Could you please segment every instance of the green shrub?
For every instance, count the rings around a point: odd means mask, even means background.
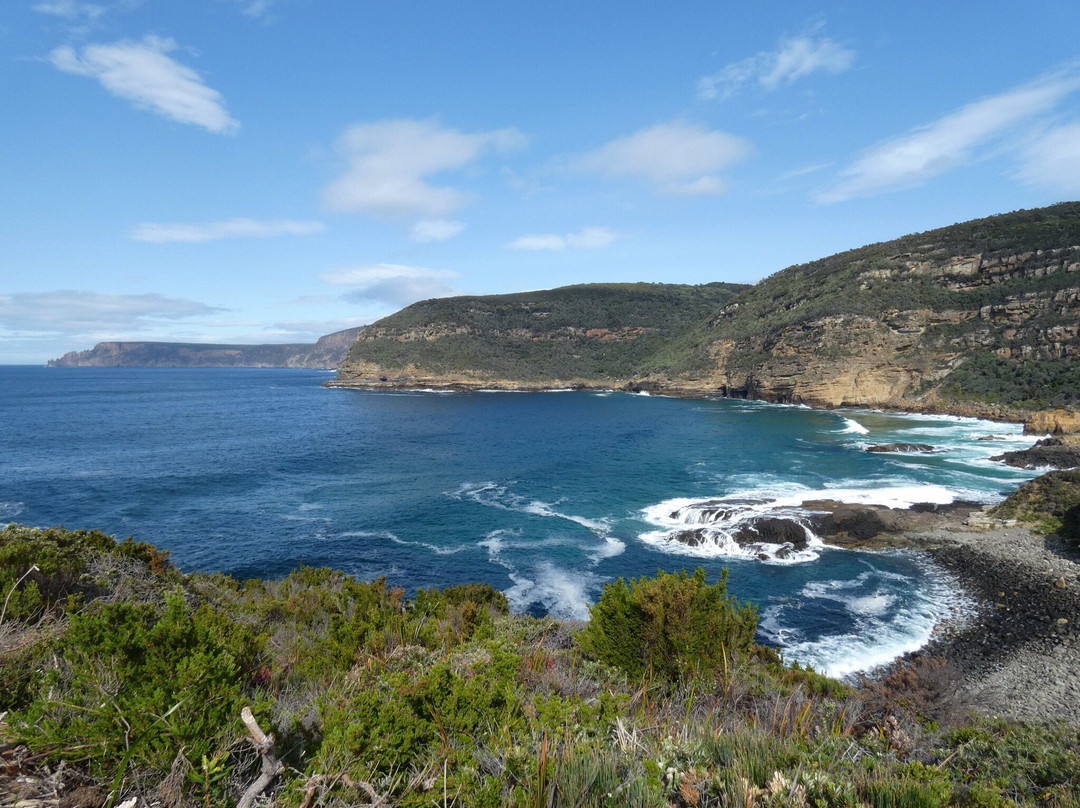
[[[490,636],[490,630],[494,616],[509,614],[509,604],[504,594],[488,584],[466,584],[449,587],[441,591],[433,589],[420,589],[410,607],[409,617],[418,624],[410,634],[428,647],[441,646],[450,648],[482,635]]]
[[[715,584],[706,584],[704,569],[698,568],[691,577],[684,571],[675,574],[659,571],[656,578],[642,578],[627,585],[621,578],[605,587],[600,599],[590,610],[590,622],[578,637],[581,649],[602,661],[622,669],[634,679],[649,672],[666,681],[675,682],[697,675],[716,677],[725,670],[731,656],[747,651],[752,646],[757,624],[757,607],[740,604],[726,593],[726,570]]]
[[[8,718],[16,733],[31,749],[68,762],[86,762],[97,772],[111,773],[124,761],[166,772],[179,752],[196,761],[219,750],[226,739],[236,734],[241,706],[250,703],[244,692],[261,643],[257,636],[206,605],[192,609],[179,594],[170,596],[163,611],[149,604],[108,604],[97,610],[72,616],[67,633],[58,643],[59,664],[48,674],[48,693],[24,711]]]

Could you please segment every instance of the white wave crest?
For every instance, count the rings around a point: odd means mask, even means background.
[[[527,576],[519,572],[511,572],[510,577],[514,585],[504,592],[513,611],[526,612],[533,606],[540,606],[550,615],[557,618],[585,620],[589,618],[590,592],[600,588],[603,582],[593,574],[567,570],[545,561],[537,565]]]
[[[589,615],[590,593],[601,589],[603,581],[591,572],[565,570],[548,561],[540,561],[525,572],[506,556],[506,551],[516,547],[533,546],[520,542],[520,532],[501,529],[488,533],[478,545],[487,549],[489,561],[506,569],[513,585],[503,592],[514,612],[526,612],[536,605],[554,617],[568,619],[587,619]]]
[[[388,531],[348,531],[337,535],[342,538],[351,538],[349,537],[386,541],[403,546],[421,547],[437,555],[443,556],[454,555],[469,549],[467,545],[463,545],[452,547],[445,547],[422,541],[403,539]]]
[[[972,611],[973,605],[944,574],[928,569],[929,575],[921,588],[912,592],[908,577],[871,569],[850,580],[838,580],[806,584],[799,595],[768,607],[759,621],[759,632],[779,646],[786,661],[807,664],[831,676],[841,677],[872,670],[924,646],[942,620],[957,618]],[[809,638],[797,627],[801,621],[794,614],[816,600],[828,600],[840,604],[851,617],[851,630]]]
[[[21,502],[0,502],[0,517],[7,519],[15,517],[23,513],[26,509],[25,503]]]
[[[456,498],[466,499],[486,506],[548,519],[566,521],[586,529],[601,540],[597,546],[585,552],[594,565],[604,560],[621,554],[625,549],[625,543],[610,533],[611,524],[608,519],[593,519],[556,510],[554,504],[520,496],[510,491],[507,486],[492,482],[477,483],[465,483],[450,495]],[[527,544],[532,548],[540,546],[545,542],[541,541]],[[556,544],[569,544],[569,540],[556,540]]]
[[[869,434],[869,429],[853,419],[841,416],[842,420],[844,423],[844,428],[839,431],[843,433],[858,434]]]

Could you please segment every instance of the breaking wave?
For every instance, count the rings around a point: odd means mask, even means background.
[[[794,595],[781,599],[765,608],[759,622],[759,634],[779,647],[785,661],[811,665],[817,670],[835,677],[845,677],[882,666],[907,653],[918,650],[930,640],[935,628],[944,621],[961,618],[974,610],[974,604],[961,594],[956,582],[937,569],[926,563],[921,571],[919,585],[907,576],[888,573],[866,560],[866,570],[854,578],[808,582]],[[823,622],[833,624],[836,628],[825,633],[808,630],[808,626]]]

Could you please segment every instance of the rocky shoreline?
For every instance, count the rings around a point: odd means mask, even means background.
[[[959,703],[987,714],[1022,721],[1063,721],[1080,724],[1080,555],[1055,536],[1042,537],[1025,528],[978,521],[977,513],[967,520],[955,511],[942,515],[941,523],[933,528],[902,534],[894,544],[923,550],[957,579],[967,594],[978,604],[975,612],[940,627],[932,641],[914,656],[946,658],[958,675]]]
[[[404,392],[413,391],[480,392],[484,391],[537,392],[581,391],[604,392],[612,391],[690,399],[731,399],[790,405],[795,404],[823,410],[846,409],[875,411],[905,414],[943,415],[973,418],[996,422],[1024,424],[1026,434],[1041,435],[1080,434],[1080,411],[1059,409],[1041,410],[1024,409],[979,402],[946,402],[936,399],[900,399],[873,403],[843,402],[837,404],[814,400],[781,400],[764,396],[752,396],[712,386],[681,382],[649,380],[615,380],[550,379],[543,381],[525,381],[468,374],[439,376],[403,371],[395,375],[381,375],[390,371],[372,370],[370,374],[343,378],[339,369],[339,377],[323,382],[324,387],[333,388]]]

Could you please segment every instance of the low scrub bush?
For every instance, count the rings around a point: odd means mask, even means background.
[[[704,570],[699,568],[692,574],[659,572],[655,578],[641,578],[628,584],[622,579],[605,586],[600,599],[591,609],[589,625],[579,635],[581,649],[604,662],[620,668],[635,680],[648,672],[670,683],[699,675],[714,678],[719,677],[727,667],[731,657],[746,651],[752,646],[757,624],[757,607],[741,604],[726,593],[726,570],[715,584],[707,584]]]
[[[108,775],[129,764],[167,771],[179,753],[196,762],[220,751],[239,730],[236,720],[242,706],[251,702],[248,684],[260,645],[259,637],[207,606],[190,608],[179,594],[173,594],[162,612],[150,604],[110,604],[72,617],[65,636],[56,644],[57,658],[42,680],[38,699],[26,709],[7,718],[17,737],[31,748],[54,759],[87,763],[93,771]]]

